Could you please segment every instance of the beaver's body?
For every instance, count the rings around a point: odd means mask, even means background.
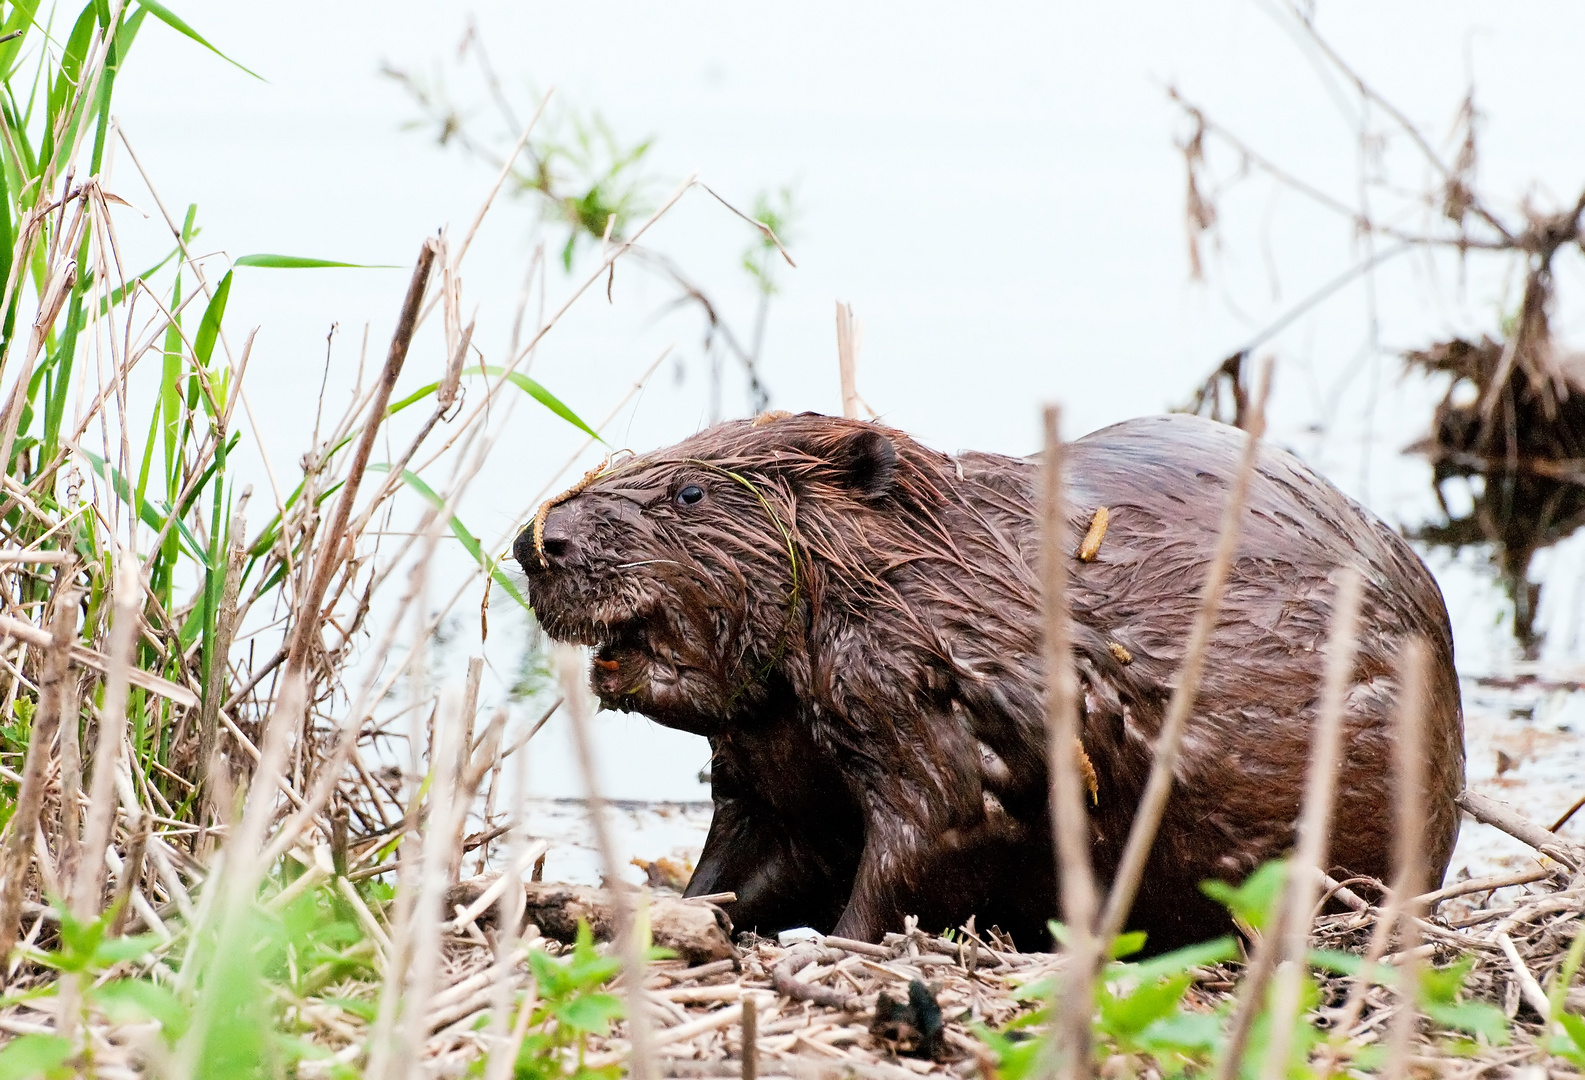
[[[800,924],[872,940],[913,913],[937,929],[975,915],[1032,943],[1058,905],[1048,826],[1034,463],[990,454],[939,455],[892,429],[807,414],[763,424],[729,423],[621,466],[548,513],[543,566],[528,532],[518,549],[540,619],[550,635],[600,645],[591,681],[604,702],[710,738],[716,815],[689,892],[736,891],[735,924],[763,932]],[[1197,888],[1204,878],[1234,881],[1291,847],[1317,701],[1335,569],[1356,564],[1367,581],[1353,685],[1348,700],[1331,861],[1349,873],[1388,876],[1394,662],[1407,634],[1429,642],[1427,863],[1439,877],[1452,851],[1463,772],[1462,724],[1446,609],[1429,573],[1399,536],[1286,453],[1262,448],[1235,560],[1165,816],[1131,920],[1159,948],[1219,933],[1226,918]],[[1082,683],[1082,741],[1096,774],[1091,851],[1103,883],[1115,869],[1146,775],[1245,436],[1233,429],[1187,416],[1131,420],[1071,443],[1066,460],[1071,533],[1081,536],[1095,508],[1109,507],[1110,524],[1095,560],[1070,562],[1074,647]]]

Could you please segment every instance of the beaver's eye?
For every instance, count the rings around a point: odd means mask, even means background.
[[[674,500],[678,506],[689,506],[699,503],[704,497],[705,491],[698,485],[689,484],[678,490]]]

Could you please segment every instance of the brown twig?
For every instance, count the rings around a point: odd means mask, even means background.
[[[1556,836],[1520,814],[1510,806],[1496,799],[1467,788],[1456,797],[1457,804],[1478,821],[1493,826],[1574,870],[1580,869],[1585,863],[1585,855],[1576,845]]]
[[[286,663],[287,678],[302,674],[310,646],[319,631],[321,620],[320,607],[334,573],[346,558],[347,528],[354,504],[393,391],[407,356],[425,290],[439,244],[431,237],[422,245],[391,343],[388,356],[345,477],[330,524],[325,531],[309,586],[297,605],[297,619]]]

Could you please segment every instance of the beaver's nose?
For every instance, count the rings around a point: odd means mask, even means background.
[[[549,567],[564,566],[576,560],[576,514],[571,507],[561,505],[551,508],[545,519],[541,536],[541,548],[536,550],[534,528],[532,524],[521,533],[514,545],[514,554],[525,571],[531,572]]]

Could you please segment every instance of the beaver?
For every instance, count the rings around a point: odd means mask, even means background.
[[[1057,911],[1058,881],[1049,828],[1035,460],[968,451],[949,457],[884,424],[808,414],[718,424],[676,445],[615,464],[547,506],[514,545],[539,622],[550,637],[594,647],[590,684],[602,703],[709,739],[714,816],[687,894],[737,893],[727,910],[737,927],[766,933],[799,925],[872,942],[914,914],[928,927],[956,926],[972,915],[1033,945]],[[1261,445],[1221,611],[1165,813],[1129,921],[1156,951],[1223,933],[1228,916],[1199,889],[1207,878],[1233,883],[1291,849],[1320,689],[1335,570],[1352,563],[1366,582],[1330,850],[1337,875],[1389,875],[1395,657],[1413,634],[1429,644],[1424,859],[1440,881],[1456,839],[1465,750],[1450,626],[1438,585],[1402,537],[1284,450]],[[1083,535],[1100,507],[1109,519],[1098,550],[1090,537],[1069,565],[1073,653],[1079,677],[1091,855],[1102,884],[1114,874],[1141,794],[1247,435],[1197,416],[1170,415],[1129,420],[1073,441],[1063,456],[1072,536]]]

